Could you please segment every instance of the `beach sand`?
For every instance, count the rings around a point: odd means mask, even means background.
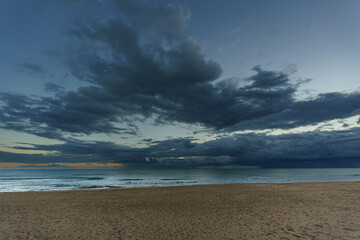
[[[293,183],[271,184],[260,184],[217,185],[199,186],[147,188],[41,192],[7,193],[0,193],[0,239],[148,239],[327,239],[360,239],[360,183]]]

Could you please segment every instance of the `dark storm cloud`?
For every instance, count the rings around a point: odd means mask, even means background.
[[[147,148],[135,148],[118,145],[110,142],[88,142],[73,140],[67,141],[63,144],[47,145],[32,145],[28,147],[14,147],[14,149],[55,151],[59,152],[58,159],[71,159],[75,161],[98,161],[123,163],[129,166],[166,167],[193,167],[216,166],[236,166],[285,167],[360,167],[360,151],[358,147],[360,143],[360,128],[355,128],[344,131],[323,132],[319,131],[296,134],[271,135],[257,134],[239,134],[210,141],[196,144],[192,142],[194,139],[181,138],[154,142]],[[29,162],[34,161],[29,158]]]
[[[158,123],[177,122],[182,122],[190,124],[198,124],[217,129],[232,129],[290,127],[338,118],[351,116],[352,112],[359,108],[359,93],[347,94],[336,93],[319,95],[316,99],[309,101],[297,101],[293,98],[301,82],[291,81],[287,73],[263,70],[260,66],[254,67],[255,75],[237,82],[226,80],[218,81],[222,70],[218,64],[205,58],[197,42],[187,36],[184,31],[189,14],[187,8],[169,5],[160,9],[142,9],[125,2],[120,7],[124,10],[122,18],[112,18],[86,25],[80,25],[71,33],[80,40],[77,48],[73,49],[68,59],[73,74],[82,80],[90,82],[102,89],[120,103],[119,105],[128,115],[135,114],[145,116],[156,116]],[[151,24],[148,31],[143,33],[140,23]],[[338,100],[347,106],[340,109]],[[166,24],[170,21],[175,28],[169,28]],[[167,22],[162,18],[171,18]]]
[[[258,151],[246,161],[256,161],[265,167],[338,167],[360,167],[360,151],[357,146],[360,142],[360,128],[344,131],[320,132],[311,132],[299,134],[288,134],[276,136],[269,136],[270,144],[266,147]]]
[[[224,137],[198,144],[193,144],[191,148],[186,147],[183,143],[187,141],[191,143],[191,139],[175,139],[156,142],[148,148],[147,154],[158,161],[156,166],[159,166],[159,162],[165,162],[168,167],[201,166],[243,165],[250,166],[273,167],[360,167],[360,151],[358,147],[360,143],[360,128],[354,128],[344,131],[334,131],[330,132],[322,131],[318,131],[295,134],[272,135],[258,134],[236,134],[228,137]]]
[[[296,134],[271,135],[257,134],[237,134],[229,137],[225,137],[195,145],[190,149],[183,146],[183,139],[162,141],[153,146],[149,147],[149,154],[156,159],[169,160],[171,161],[172,166],[186,166],[186,164],[193,166],[224,165],[244,165],[268,167],[360,167],[360,150],[358,147],[360,143],[360,128],[354,128],[346,131],[336,131],[328,132],[322,131],[308,132]],[[183,159],[174,159],[174,157],[183,157]],[[213,161],[202,161],[205,159],[210,159]]]
[[[16,64],[16,71],[18,71],[28,73],[38,74],[42,74],[46,73],[46,71],[41,65],[34,63],[29,63],[25,62],[27,63]]]
[[[92,46],[97,44],[102,46],[104,56],[97,55],[98,49],[94,49],[87,44],[72,50],[68,60],[73,74],[81,79],[95,84],[124,105],[128,114],[137,114],[145,116],[156,116],[158,122],[164,123],[174,121],[183,122],[191,124],[202,124],[208,127],[220,129],[230,126],[247,119],[256,118],[283,110],[292,100],[292,96],[298,85],[291,83],[286,74],[268,71],[264,71],[259,67],[254,68],[258,73],[247,80],[251,85],[240,88],[234,83],[223,81],[213,84],[220,77],[221,69],[217,63],[206,59],[196,41],[184,35],[182,27],[178,27],[179,34],[170,34],[166,27],[157,32],[156,39],[148,35],[142,36],[138,34],[138,30],[135,26],[126,24],[122,18],[117,19],[112,18],[88,26],[82,25],[72,32],[84,42],[93,42]],[[186,17],[178,17],[175,21],[180,21],[179,26],[185,26]],[[176,7],[172,6],[167,8],[172,13]],[[178,16],[186,16],[189,14],[178,14]],[[163,8],[162,12],[166,12]]]
[[[118,120],[116,107],[110,104],[106,104],[107,100],[104,95],[98,93],[96,88],[80,89],[76,92],[68,92],[61,94],[56,98],[46,97],[35,98],[17,94],[4,93],[0,94],[0,98],[4,105],[1,109],[0,116],[0,128],[9,129],[33,134],[49,138],[63,139],[64,133],[79,134],[104,133],[112,133],[135,134],[136,129],[132,126],[124,128],[117,127],[111,122],[117,122]]]
[[[155,159],[161,159],[171,163],[172,166],[180,165],[184,166],[186,163],[193,166],[200,165],[209,165],[213,164],[218,165],[224,165],[234,163],[238,160],[242,160],[246,157],[252,156],[256,152],[267,146],[269,140],[257,134],[241,134],[230,137],[225,137],[202,143],[194,143],[194,139],[183,138],[160,141],[156,142],[148,148],[148,154]],[[209,158],[212,162],[208,162]]]
[[[205,57],[198,43],[184,32],[191,13],[186,7],[175,5],[142,8],[129,1],[118,1],[119,15],[99,21],[95,20],[86,24],[78,23],[71,31],[72,45],[66,53],[66,63],[72,75],[89,84],[74,91],[66,91],[51,83],[46,84],[47,90],[55,91],[54,97],[38,97],[7,93],[1,94],[0,127],[29,133],[50,138],[64,139],[66,134],[88,134],[96,133],[135,134],[137,129],[134,123],[153,116],[158,124],[178,122],[205,126],[210,129],[230,131],[248,129],[283,128],[294,127],[339,118],[345,118],[359,113],[360,103],[360,93],[336,93],[322,94],[311,100],[297,101],[293,98],[301,82],[293,82],[285,72],[268,71],[258,66],[254,67],[255,75],[241,80],[219,80],[222,70],[219,64]],[[41,72],[42,68],[36,65],[23,64],[23,67]],[[182,144],[189,149],[196,148],[192,143],[186,142]]]
[[[229,130],[250,129],[284,128],[289,128],[312,124],[339,118],[345,118],[358,115],[360,106],[360,92],[354,92],[352,93],[327,93],[318,95],[315,99],[302,101],[289,101],[286,107],[273,114],[265,115],[260,118],[243,121],[229,128]]]

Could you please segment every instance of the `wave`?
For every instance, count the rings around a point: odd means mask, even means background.
[[[119,181],[141,181],[145,179],[140,178],[122,178],[124,179],[119,179]]]
[[[186,180],[188,179],[176,178],[163,178],[159,180],[166,181],[175,181]]]

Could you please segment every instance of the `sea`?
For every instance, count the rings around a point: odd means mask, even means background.
[[[234,184],[257,183],[275,183],[298,182],[341,182],[345,181],[356,182],[360,181],[360,168],[310,168],[302,169],[298,168],[292,169],[208,169],[138,169],[112,168],[75,168],[33,169],[11,168],[0,168],[0,192],[48,191],[57,190],[90,189],[119,188],[149,187],[162,186],[208,185],[209,184]]]

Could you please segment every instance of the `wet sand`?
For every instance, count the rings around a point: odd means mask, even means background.
[[[120,189],[40,192],[12,193],[0,193],[0,239],[164,239],[327,239],[360,239],[360,183],[285,183],[281,184],[249,184],[176,187]]]

